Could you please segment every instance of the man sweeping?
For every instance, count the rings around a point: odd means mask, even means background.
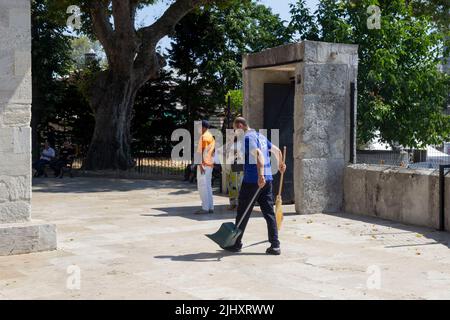
[[[243,141],[242,145],[245,157],[243,181],[239,195],[236,223],[240,222],[239,228],[242,232],[236,241],[234,246],[225,248],[227,250],[233,252],[240,252],[242,247],[242,238],[251,214],[245,215],[241,222],[241,220],[249,204],[251,213],[254,203],[251,203],[256,192],[260,189],[256,199],[260,206],[263,215],[267,224],[269,241],[271,245],[266,251],[267,254],[274,255],[280,255],[281,253],[276,220],[274,209],[274,202],[272,188],[272,183],[273,179],[272,174],[270,158],[270,153],[274,154],[278,162],[280,172],[285,172],[286,166],[283,160],[282,153],[280,149],[274,145],[263,135],[250,128],[245,118],[239,117],[234,120],[234,128],[238,137],[240,134]]]

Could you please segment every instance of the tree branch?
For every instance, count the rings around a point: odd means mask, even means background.
[[[112,50],[115,39],[114,31],[110,22],[109,23],[108,5],[109,1],[91,1],[90,5],[90,10],[93,24],[93,28],[96,35],[98,39],[104,48],[109,59],[112,55]]]
[[[172,4],[156,22],[150,26],[141,29],[142,35],[146,38],[152,38],[158,41],[165,36],[171,33],[173,29],[180,20],[188,13],[195,8],[201,5],[213,2],[212,0],[178,0]]]
[[[141,46],[138,54],[135,60],[135,69],[140,75],[137,81],[146,81],[150,77],[154,76],[152,70],[155,64],[159,67],[164,67],[158,64],[164,63],[164,59],[158,54],[155,51],[157,43],[164,37],[172,32],[174,28],[183,17],[198,6],[214,2],[214,0],[176,0],[164,13],[156,22],[149,26],[138,30],[138,35],[141,41]]]

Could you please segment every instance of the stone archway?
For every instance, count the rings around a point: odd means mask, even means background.
[[[301,214],[324,212],[339,212],[343,205],[343,181],[344,169],[355,153],[355,143],[354,124],[356,120],[356,86],[358,62],[358,45],[353,45],[307,41],[287,45],[244,56],[243,61],[244,103],[244,115],[254,129],[264,129],[265,84],[284,84],[295,83],[294,107],[292,116],[294,121],[292,136],[293,152],[292,156],[294,188],[296,211]]]
[[[54,225],[31,220],[31,131],[30,127],[31,113],[31,29],[30,0],[0,0],[0,255],[18,254],[56,249],[56,230]]]

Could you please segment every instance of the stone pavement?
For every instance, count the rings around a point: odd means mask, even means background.
[[[227,198],[216,196],[217,211],[214,215],[198,216],[192,214],[198,203],[198,196],[192,185],[174,181],[116,180],[109,179],[71,178],[61,180],[50,179],[34,181],[32,206],[34,218],[56,223],[58,231],[58,251],[12,256],[0,257],[0,299],[255,299],[450,299],[450,234],[437,232],[429,229],[411,227],[376,219],[345,215],[318,214],[301,216],[293,214],[293,206],[284,207],[287,214],[281,236],[283,255],[278,257],[266,256],[264,252],[267,246],[265,222],[259,212],[254,214],[244,238],[246,247],[241,254],[231,255],[220,250],[204,234],[216,231],[222,222],[231,221],[234,213],[226,211]]]

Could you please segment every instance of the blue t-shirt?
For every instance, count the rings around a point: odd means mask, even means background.
[[[256,149],[260,149],[264,157],[264,174],[266,181],[273,181],[270,159],[270,152],[272,145],[270,141],[263,135],[258,133],[254,130],[249,130],[245,135],[243,144],[244,148],[243,153],[245,156],[244,171],[244,175],[243,182],[248,183],[258,183],[258,178],[257,163],[256,159],[251,153]]]

